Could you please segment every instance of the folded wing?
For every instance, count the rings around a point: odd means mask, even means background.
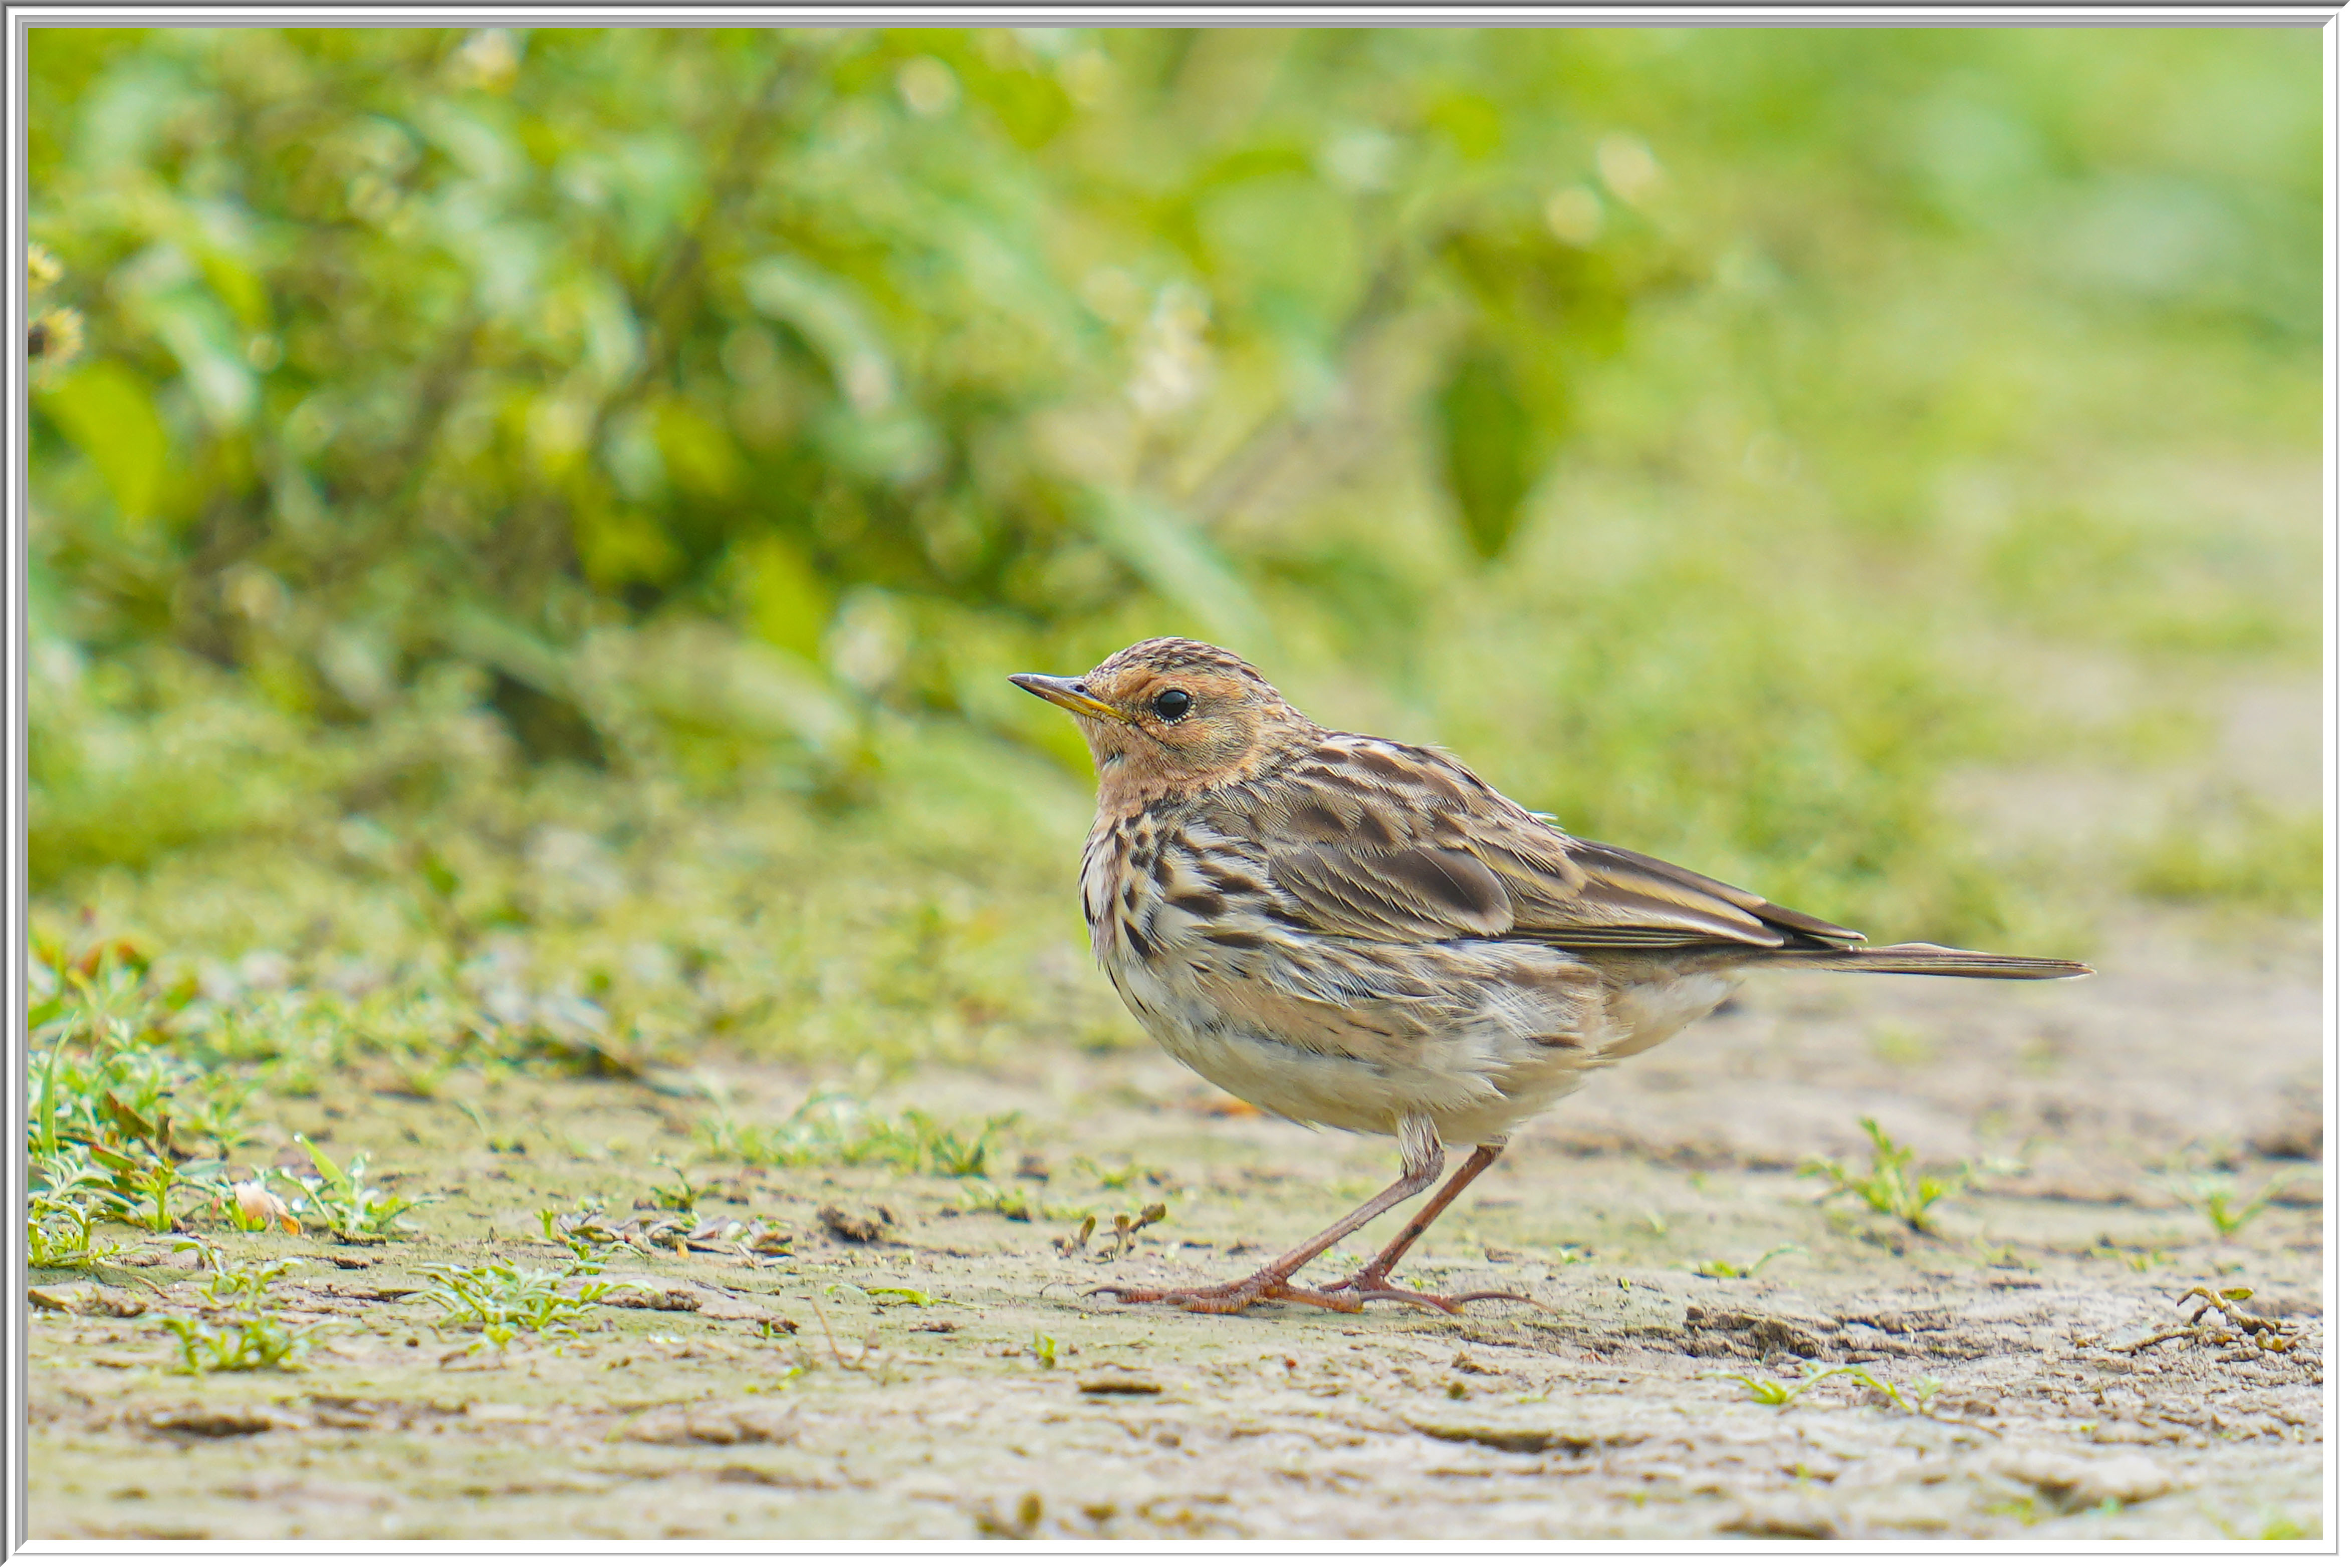
[[[1437,941],[1467,937],[1517,938],[1568,948],[1661,948],[1732,944],[1767,949],[1839,947],[1862,941],[1860,934],[1771,903],[1750,893],[1639,853],[1571,837],[1525,811],[1439,753],[1356,737],[1335,737],[1308,765],[1253,786],[1237,805],[1245,821],[1232,824],[1267,850],[1270,876],[1296,905],[1296,918],[1319,932],[1373,940]]]

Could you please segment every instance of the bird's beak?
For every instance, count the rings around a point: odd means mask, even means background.
[[[1126,724],[1131,722],[1125,714],[1087,694],[1078,679],[1024,674],[1008,676],[1010,683],[1035,695],[1082,716]]]

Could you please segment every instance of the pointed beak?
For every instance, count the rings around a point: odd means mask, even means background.
[[[1089,695],[1079,679],[1020,674],[1008,677],[1012,684],[1035,695],[1082,716],[1125,724],[1131,722],[1125,714]]]

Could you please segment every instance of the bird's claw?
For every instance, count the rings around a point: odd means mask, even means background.
[[[1394,1285],[1385,1275],[1358,1274],[1320,1288],[1326,1292],[1348,1294],[1360,1301],[1390,1301],[1423,1306],[1452,1315],[1461,1315],[1469,1302],[1496,1300],[1512,1301],[1541,1307],[1541,1303],[1520,1292],[1506,1291],[1480,1291],[1450,1295],[1416,1291]]]
[[[1364,1301],[1352,1294],[1297,1285],[1281,1279],[1255,1276],[1222,1284],[1155,1288],[1111,1285],[1098,1287],[1088,1294],[1112,1294],[1123,1305],[1159,1303],[1198,1312],[1233,1314],[1261,1302],[1295,1302],[1348,1313],[1361,1313]]]
[[[1193,1312],[1230,1314],[1262,1302],[1294,1302],[1347,1313],[1360,1313],[1371,1301],[1390,1301],[1459,1315],[1469,1301],[1506,1299],[1540,1306],[1532,1298],[1507,1291],[1474,1291],[1450,1296],[1403,1289],[1382,1278],[1356,1277],[1321,1287],[1297,1285],[1286,1280],[1253,1276],[1224,1284],[1203,1286],[1141,1287],[1104,1284],[1087,1293],[1113,1295],[1121,1305],[1162,1303]]]

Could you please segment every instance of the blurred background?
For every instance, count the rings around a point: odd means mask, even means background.
[[[677,1054],[706,1042],[872,1066],[1140,1039],[1086,963],[1072,886],[1092,785],[1074,729],[1004,674],[1081,671],[1137,637],[1187,632],[1238,648],[1322,722],[1440,745],[1570,831],[1665,856],[1879,936],[2085,955],[2164,908],[2231,942],[2315,918],[2319,894],[2320,47],[2315,30],[461,31],[36,30],[32,36],[29,202],[38,312],[31,420],[30,868],[41,952],[124,932],[225,995],[296,986],[365,1006],[378,1043],[445,1033],[447,1018],[613,1056]]]

